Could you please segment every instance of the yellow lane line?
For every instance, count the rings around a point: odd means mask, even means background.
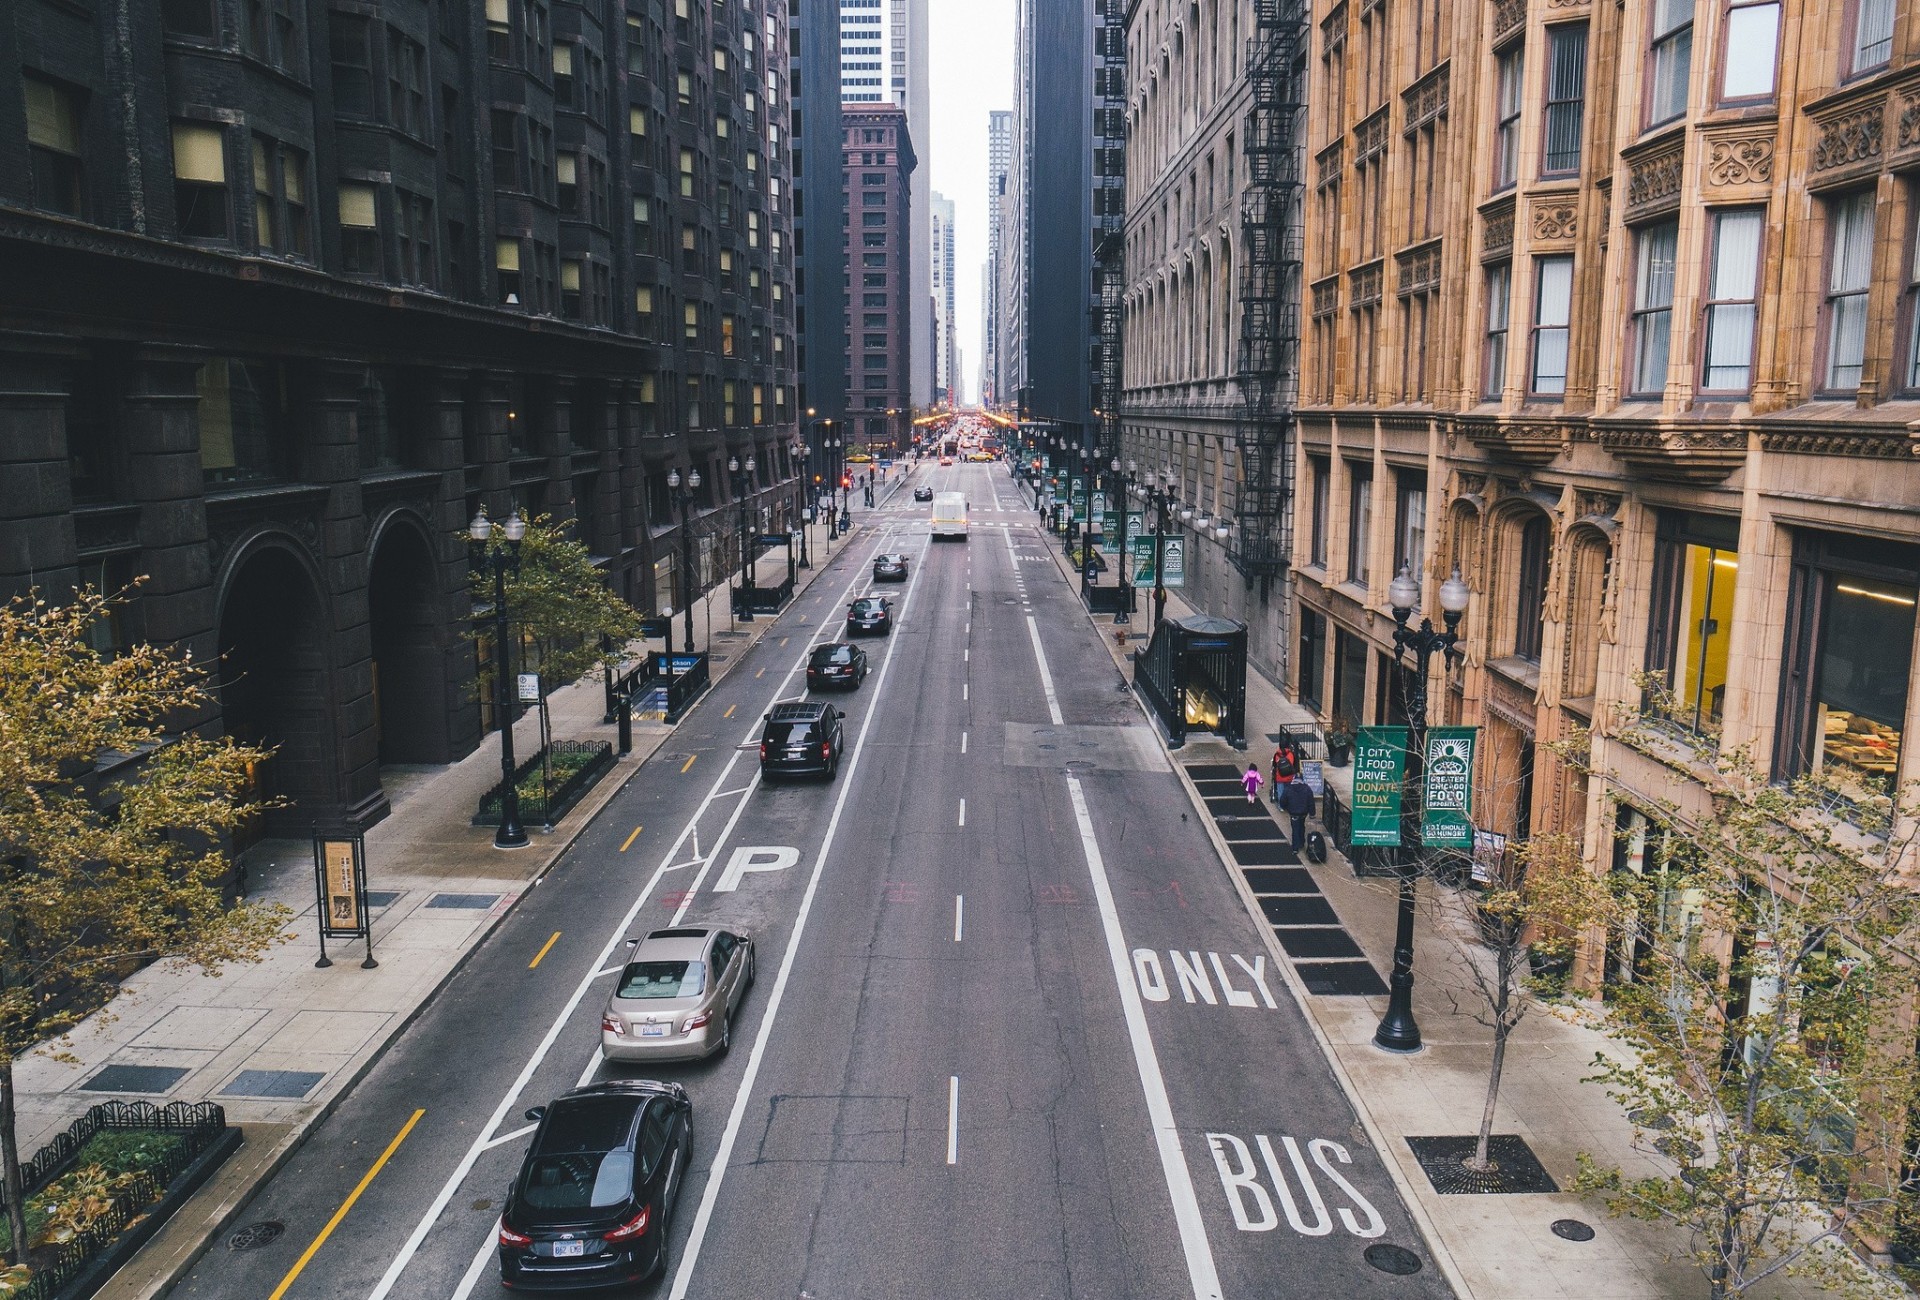
[[[425,1113],[423,1109],[417,1109],[369,1169],[364,1176],[271,1294],[267,1300],[281,1300],[317,1252],[321,1248],[380,1171],[401,1145]]]
[[[755,675],[756,679],[763,677],[766,670],[764,666],[761,669],[757,670]]]
[[[680,770],[681,774],[685,774],[693,765],[697,758],[697,754],[688,757],[685,763]]]
[[[633,831],[626,839],[620,847],[619,851],[624,853],[628,849],[641,832],[643,828],[637,825]]]
[[[543,946],[529,964],[529,969],[535,969],[561,936],[562,932],[556,931]]]

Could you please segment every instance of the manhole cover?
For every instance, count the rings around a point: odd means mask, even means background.
[[[1415,1253],[1401,1246],[1389,1244],[1376,1244],[1366,1248],[1362,1255],[1368,1264],[1378,1270],[1389,1274],[1403,1276],[1411,1275],[1421,1270],[1422,1262]]]
[[[1092,770],[1097,766],[1094,762],[1085,760],[1073,760],[1066,763],[1066,768],[1070,771],[1081,771]]]
[[[1594,1229],[1587,1223],[1574,1219],[1561,1219],[1553,1222],[1550,1229],[1554,1235],[1570,1241],[1583,1242],[1592,1240],[1595,1235]]]
[[[489,1198],[481,1198],[473,1202],[471,1208],[475,1211],[483,1212],[492,1209],[494,1202]]]
[[[253,1250],[266,1246],[282,1235],[285,1229],[284,1224],[278,1221],[260,1221],[243,1226],[227,1238],[227,1249],[238,1252]]]

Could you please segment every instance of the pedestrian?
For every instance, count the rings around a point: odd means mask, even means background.
[[[1283,785],[1294,779],[1298,771],[1297,754],[1291,745],[1283,743],[1277,746],[1271,759],[1272,797],[1277,803],[1280,799]]]
[[[1291,817],[1291,844],[1296,853],[1304,848],[1307,818],[1314,811],[1315,797],[1312,789],[1304,779],[1293,779],[1283,785],[1279,798],[1280,808]]]
[[[1250,763],[1245,774],[1242,779],[1242,784],[1247,796],[1249,803],[1256,803],[1258,791],[1262,782],[1262,778],[1256,763]]]

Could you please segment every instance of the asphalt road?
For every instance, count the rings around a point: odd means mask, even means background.
[[[1363,1261],[1375,1243],[1426,1253],[1203,829],[1003,466],[924,467],[922,480],[967,491],[974,510],[970,541],[929,545],[926,510],[901,492],[829,567],[652,759],[240,1216],[287,1225],[271,1246],[235,1253],[217,1242],[173,1294],[198,1300],[459,1300],[501,1297],[491,1247],[501,1198],[527,1142],[522,1111],[607,1070],[597,1063],[598,1017],[627,936],[671,923],[718,923],[756,936],[759,976],[734,1027],[732,1052],[709,1063],[630,1071],[685,1082],[695,1103],[695,1159],[670,1225],[673,1268],[647,1295],[752,1300],[950,1300],[957,1297],[1438,1297],[1447,1291],[1433,1267],[1396,1277]],[[761,786],[749,745],[770,702],[799,695],[807,646],[837,634],[845,601],[867,589],[877,550],[905,550],[913,560],[892,637],[868,642],[875,672],[846,702],[850,751],[837,782]]]

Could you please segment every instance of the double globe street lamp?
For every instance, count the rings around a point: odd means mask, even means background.
[[[800,534],[800,553],[798,565],[801,569],[811,568],[808,550],[808,530],[807,525],[809,514],[804,500],[809,487],[806,480],[806,468],[810,462],[809,448],[804,440],[797,435],[787,447],[793,461],[802,467],[799,475],[801,487],[797,496],[798,511],[795,525]]]
[[[1403,679],[1408,718],[1408,749],[1403,788],[1397,926],[1388,1005],[1372,1041],[1383,1050],[1404,1053],[1420,1050],[1422,1039],[1412,1009],[1415,907],[1421,817],[1414,798],[1422,788],[1427,722],[1427,689],[1430,661],[1435,653],[1443,654],[1443,664],[1452,662],[1460,638],[1457,629],[1468,606],[1471,593],[1456,565],[1438,593],[1445,630],[1438,632],[1424,616],[1416,630],[1408,625],[1421,601],[1420,585],[1405,565],[1389,585],[1389,601],[1395,623],[1396,666],[1411,677]],[[1402,657],[1410,650],[1414,659],[1410,666]]]
[[[1172,493],[1174,475],[1169,467],[1157,472],[1149,471],[1146,477],[1145,493],[1153,511],[1154,624],[1156,629],[1164,617],[1166,594],[1163,578],[1165,529],[1175,502]]]
[[[516,508],[502,525],[490,521],[483,503],[468,527],[474,567],[491,572],[494,586],[493,615],[494,619],[496,714],[501,736],[501,813],[493,844],[498,849],[526,848],[530,841],[521,821],[515,777],[516,764],[513,743],[513,675],[511,671],[510,634],[505,585],[507,574],[519,572],[520,550],[527,526]]]
[[[684,480],[678,468],[669,472],[668,483],[680,521],[681,565],[680,597],[683,610],[686,652],[690,654],[694,653],[694,644],[692,602],[692,538],[689,515],[690,508],[702,483],[702,477],[697,468],[690,468]],[[671,656],[671,645],[667,649]]]
[[[754,615],[748,595],[754,585],[753,566],[754,535],[749,532],[748,506],[753,484],[755,458],[749,455],[743,464],[738,457],[729,457],[728,466],[738,507],[738,525],[741,560],[741,596],[738,602],[738,616],[741,621],[754,621]]]

